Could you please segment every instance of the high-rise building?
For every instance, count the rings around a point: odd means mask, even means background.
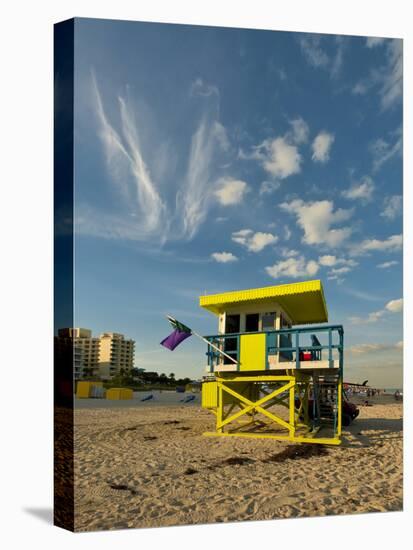
[[[61,345],[64,343],[70,343],[73,355],[73,360],[74,376],[75,380],[93,377],[98,377],[104,380],[108,380],[122,371],[127,372],[133,368],[134,364],[134,351],[135,341],[131,339],[126,339],[123,334],[109,332],[101,334],[100,337],[93,337],[91,330],[83,328],[64,328],[58,330],[58,339]]]
[[[101,334],[100,339],[99,370],[99,376],[103,379],[109,379],[123,371],[128,372],[133,368],[134,362],[134,351],[135,341],[131,339],[126,339],[123,334],[109,332]]]
[[[99,376],[99,359],[100,339],[96,337],[92,337],[92,331],[84,328],[64,328],[58,330],[58,338],[71,339],[73,343],[74,379],[76,379]]]

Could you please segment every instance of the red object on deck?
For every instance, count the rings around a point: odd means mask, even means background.
[[[312,357],[312,353],[309,351],[302,351],[304,352],[300,352],[299,357],[300,361],[311,361]]]

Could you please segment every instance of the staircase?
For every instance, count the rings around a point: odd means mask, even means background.
[[[338,394],[339,374],[325,374],[317,377],[314,381],[313,387],[314,397],[314,405],[315,409],[314,414],[314,418],[319,425],[333,427],[334,432],[337,424],[338,398]]]

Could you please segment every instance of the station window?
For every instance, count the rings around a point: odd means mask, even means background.
[[[276,312],[271,312],[270,313],[266,313],[262,314],[262,330],[265,331],[270,331],[275,329]]]
[[[247,314],[246,317],[246,322],[245,331],[248,332],[258,332],[259,328],[259,314],[257,313],[253,313],[251,314]]]
[[[225,333],[228,334],[235,333],[239,333],[240,331],[240,315],[238,314],[236,315],[226,315],[225,322]]]
[[[234,334],[240,332],[240,314],[230,314],[225,316],[225,334]],[[231,357],[236,361],[238,360],[238,354],[237,349],[238,345],[238,341],[237,336],[233,338],[225,338],[224,345],[224,352]],[[233,363],[226,357],[223,358],[224,364],[228,364]]]

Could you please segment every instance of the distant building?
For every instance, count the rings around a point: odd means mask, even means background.
[[[100,339],[96,337],[92,337],[92,331],[84,328],[66,328],[62,329],[59,329],[58,334],[59,338],[70,338],[73,342],[74,375],[75,379],[94,377],[99,376],[99,361]]]
[[[101,379],[109,379],[123,371],[126,373],[133,369],[134,361],[134,353],[135,341],[131,339],[126,339],[123,334],[109,332],[101,334],[100,339],[99,370],[99,375]]]
[[[73,360],[74,376],[75,380],[86,378],[96,377],[108,380],[122,371],[128,372],[133,368],[134,362],[134,351],[135,341],[131,339],[126,339],[124,335],[117,333],[104,333],[97,337],[93,337],[91,330],[83,328],[64,328],[58,330],[58,339],[61,343],[70,342],[73,347]]]

